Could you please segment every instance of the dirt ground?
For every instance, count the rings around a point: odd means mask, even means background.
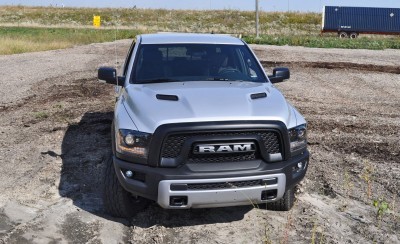
[[[0,243],[376,243],[400,243],[400,91],[400,50],[371,51],[363,50],[316,49],[296,47],[252,46],[269,73],[275,65],[286,65],[291,68],[292,78],[288,81],[277,85],[291,102],[304,114],[309,123],[309,146],[312,157],[306,178],[297,190],[297,202],[290,212],[275,212],[246,206],[238,207],[173,211],[165,210],[153,204],[132,219],[116,219],[104,214],[101,197],[103,162],[110,152],[110,129],[114,98],[112,86],[99,83],[96,78],[96,70],[99,66],[114,65],[116,61],[122,63],[130,41],[119,41],[114,43],[94,44],[70,49],[8,56],[0,56],[0,136]]]

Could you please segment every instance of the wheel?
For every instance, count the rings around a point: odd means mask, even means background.
[[[279,211],[288,211],[293,207],[295,198],[294,192],[294,188],[291,188],[287,190],[284,195],[281,199],[275,202],[267,203],[267,206],[266,206],[268,210]]]
[[[125,190],[120,183],[117,176],[115,172],[112,156],[105,160],[106,166],[104,178],[103,200],[106,213],[114,217],[123,218],[128,218],[133,216],[137,213],[145,208],[148,204],[148,200],[141,197],[135,196]]]
[[[354,32],[350,33],[349,37],[352,39],[354,39],[358,37],[358,33]]]
[[[348,38],[348,33],[346,32],[340,32],[339,35],[340,38]]]

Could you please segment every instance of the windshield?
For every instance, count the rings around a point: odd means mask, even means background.
[[[239,81],[266,82],[266,77],[248,47],[244,45],[229,45],[207,44],[147,44],[141,46],[138,52],[135,66],[131,78],[131,82],[136,83],[153,83],[183,81]]]

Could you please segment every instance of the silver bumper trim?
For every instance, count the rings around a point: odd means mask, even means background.
[[[168,180],[160,181],[158,188],[158,199],[157,201],[160,206],[164,208],[174,209],[197,208],[222,207],[226,206],[249,205],[254,205],[278,200],[283,197],[285,190],[286,182],[286,178],[285,174],[268,174],[270,175],[265,175],[245,177],[227,178],[207,179],[185,180]],[[277,182],[276,184],[238,188],[202,190],[171,191],[171,184],[197,184],[218,183],[231,182],[274,179],[272,178],[277,178]],[[187,196],[187,204],[182,206],[170,206],[170,196]],[[267,200],[261,200],[262,192],[266,190],[274,190],[277,189],[277,196],[275,199]]]

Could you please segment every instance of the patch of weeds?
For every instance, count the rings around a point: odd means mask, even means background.
[[[268,227],[266,225],[265,228],[265,232],[264,236],[263,241],[264,244],[273,244],[272,240],[270,238],[270,231]]]
[[[349,196],[351,192],[354,185],[352,181],[351,182],[351,177],[348,171],[346,169],[344,177],[344,189],[346,196]]]
[[[354,185],[352,181],[351,182],[351,177],[349,173],[346,168],[344,175],[343,186],[344,195],[345,197],[341,200],[342,202],[338,209],[339,211],[343,212],[347,209],[348,205],[347,200],[348,199]]]
[[[63,108],[63,104],[62,103],[58,103],[54,105],[53,108],[58,109],[62,109]]]
[[[38,111],[40,112],[36,112],[33,114],[36,119],[45,119],[49,117],[49,114],[47,112],[43,111]]]
[[[71,111],[58,111],[58,112],[54,114],[54,120],[61,123],[65,123],[70,124],[71,120],[73,120],[75,117],[74,113]]]
[[[389,209],[389,205],[386,201],[382,199],[378,199],[373,201],[373,205],[376,209],[377,210],[376,214],[376,218],[379,220],[381,220],[383,216]]]
[[[318,226],[317,221],[314,221],[312,232],[311,241],[312,244],[320,243],[324,243],[325,241],[325,235],[323,229],[319,230]]]
[[[383,217],[385,213],[387,213],[390,209],[389,210],[389,205],[385,200],[381,199],[376,199],[378,200],[373,200],[373,206],[375,207],[376,211],[376,218],[378,221],[378,228],[381,228],[382,222]]]
[[[364,163],[364,167],[362,172],[361,177],[367,185],[366,193],[368,199],[371,199],[372,195],[372,185],[373,179],[372,181],[374,169],[372,165],[369,161],[365,160]]]

